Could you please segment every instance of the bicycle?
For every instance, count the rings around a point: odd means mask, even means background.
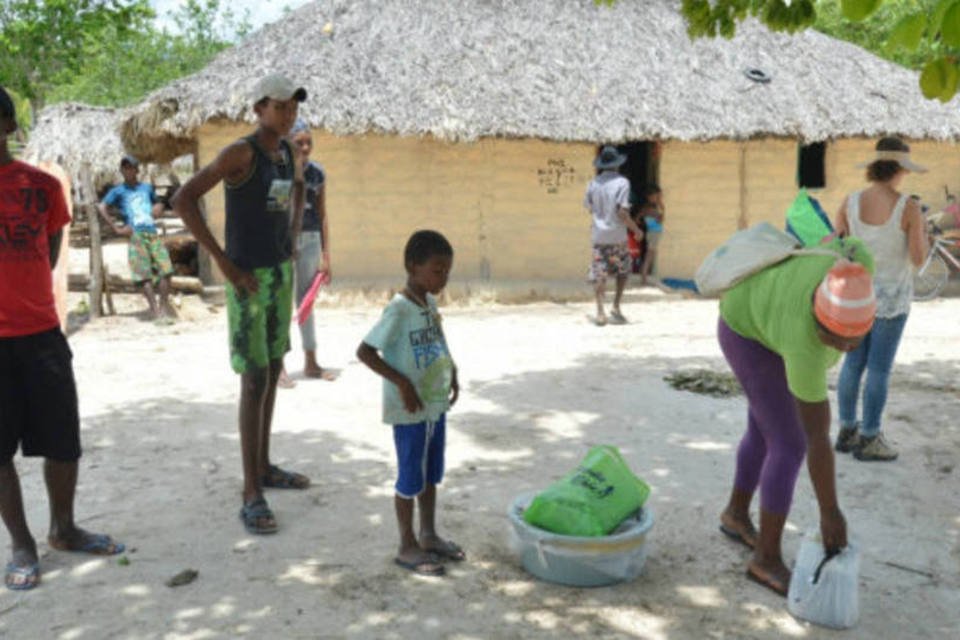
[[[930,234],[930,248],[924,261],[915,274],[913,300],[930,300],[940,294],[950,277],[951,267],[956,271],[960,271],[960,261],[951,253],[951,249],[960,249],[960,238],[944,238],[942,232],[932,224],[933,228]]]

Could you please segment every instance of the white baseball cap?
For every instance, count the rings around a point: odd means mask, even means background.
[[[253,102],[258,102],[265,98],[284,101],[294,99],[298,102],[306,101],[307,93],[303,87],[299,87],[287,77],[280,74],[270,74],[260,79],[255,85],[250,95]]]

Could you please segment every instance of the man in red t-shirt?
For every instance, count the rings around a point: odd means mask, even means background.
[[[105,535],[91,533],[77,527],[72,516],[80,453],[78,402],[72,367],[72,354],[60,327],[53,295],[52,268],[56,264],[63,227],[70,221],[61,186],[53,176],[13,159],[8,148],[8,137],[16,131],[15,109],[9,94],[0,86],[0,513],[11,537],[12,558],[5,568],[4,585],[13,590],[31,589],[41,581],[36,544],[26,523],[20,482],[12,459],[20,447],[24,455],[45,457],[44,475],[51,504],[51,520],[47,543],[55,549],[106,555],[123,552],[124,546]]]

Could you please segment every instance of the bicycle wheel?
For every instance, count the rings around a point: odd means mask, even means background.
[[[946,284],[949,276],[949,268],[942,256],[934,253],[914,275],[914,300],[928,300],[937,296]]]

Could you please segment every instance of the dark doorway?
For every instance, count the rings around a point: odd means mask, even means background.
[[[659,165],[658,143],[651,141],[631,141],[617,146],[618,150],[627,156],[627,160],[621,168],[620,173],[629,179],[633,193],[639,194],[643,186],[658,183]]]

